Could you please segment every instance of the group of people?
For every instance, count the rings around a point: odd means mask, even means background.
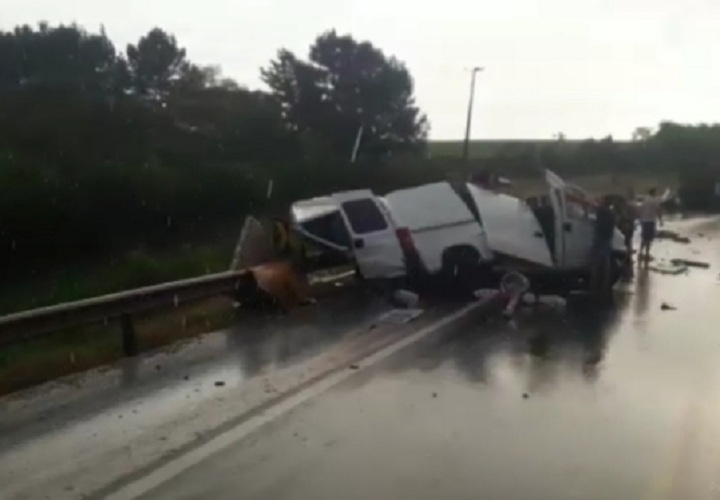
[[[612,247],[612,241],[615,227],[619,228],[624,237],[626,247],[628,251],[628,271],[632,271],[633,239],[637,222],[640,228],[640,245],[637,255],[638,263],[648,262],[650,258],[650,250],[656,235],[658,223],[662,223],[661,199],[658,197],[656,189],[652,188],[640,202],[635,201],[634,193],[621,201],[614,201],[609,197],[603,197],[597,207],[596,214],[594,247],[595,265],[593,270],[592,285],[595,290],[609,290],[610,288],[605,280],[610,280],[610,267]]]

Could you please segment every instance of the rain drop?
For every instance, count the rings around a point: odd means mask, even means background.
[[[177,294],[173,297],[174,308],[175,307],[177,308],[179,305],[179,298]]]
[[[167,219],[167,226],[170,227],[171,227],[172,223],[172,220],[171,216],[168,216]]]

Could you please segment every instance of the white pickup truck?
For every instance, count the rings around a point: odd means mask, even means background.
[[[588,204],[581,202],[589,196],[578,187],[567,184],[552,172],[546,171],[548,191],[546,206],[531,208],[524,200],[467,183],[458,186],[440,182],[394,191],[380,197],[369,190],[348,191],[294,203],[291,208],[292,228],[304,238],[329,251],[341,253],[354,262],[359,275],[367,280],[388,279],[438,283],[425,278],[440,278],[448,285],[463,283],[476,288],[495,285],[502,274],[510,270],[520,270],[531,277],[531,286],[539,291],[564,294],[587,285],[594,234],[594,215]],[[616,230],[612,246],[619,278],[619,264],[627,257],[621,234]]]

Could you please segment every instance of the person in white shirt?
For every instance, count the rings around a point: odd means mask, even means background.
[[[641,240],[638,257],[639,262],[644,256],[645,260],[649,260],[651,246],[655,237],[658,221],[662,222],[661,205],[661,201],[657,194],[656,189],[653,188],[648,191],[648,196],[639,204],[637,212],[641,230]]]

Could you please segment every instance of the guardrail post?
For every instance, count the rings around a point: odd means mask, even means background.
[[[126,356],[135,356],[138,352],[136,332],[133,323],[131,314],[125,314],[121,316],[122,334],[122,343],[123,351]]]

